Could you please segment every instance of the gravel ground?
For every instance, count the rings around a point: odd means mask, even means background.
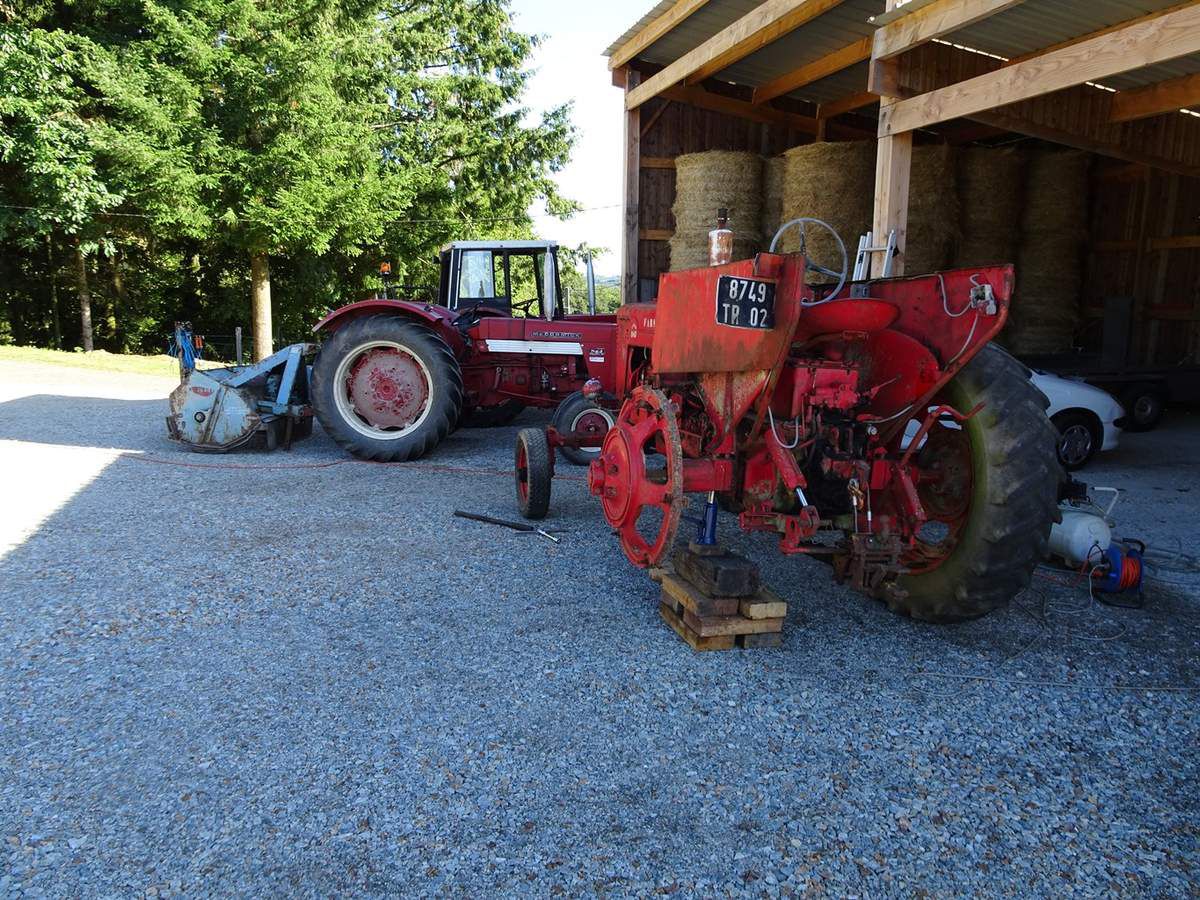
[[[164,439],[166,380],[0,363],[0,496],[6,497],[0,578],[0,895],[337,894],[792,894],[1194,894],[1198,873],[1197,715],[1200,578],[1164,572],[1141,612],[1090,606],[1078,587],[1042,578],[1008,611],[962,627],[916,625],[831,582],[824,566],[778,557],[768,537],[724,534],[763,565],[764,579],[793,602],[782,650],[693,654],[658,619],[655,586],[625,563],[576,469],[556,481],[551,524],[566,531],[561,545],[449,517],[456,506],[512,518],[510,455],[514,428],[460,431],[423,465],[383,466],[348,461],[321,432],[289,452],[208,457],[184,453]],[[1157,433],[1130,436],[1088,473],[1095,482],[1129,489],[1118,530],[1166,547],[1193,536],[1200,513],[1200,420],[1182,414]]]

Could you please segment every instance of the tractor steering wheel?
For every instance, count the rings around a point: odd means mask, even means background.
[[[516,301],[511,304],[511,308],[514,310],[519,310],[523,316],[528,317],[533,306],[537,302],[537,298],[532,298],[522,301]]]
[[[845,284],[849,270],[848,255],[843,241],[834,228],[825,221],[809,217],[800,217],[784,223],[777,231],[770,245],[768,252],[774,253],[784,232],[792,226],[799,226],[801,234],[801,246],[804,247],[805,224],[814,224],[822,227],[833,236],[841,253],[842,261],[841,270],[837,271],[818,265],[806,257],[806,270],[837,279],[837,287],[823,300],[801,304],[805,306],[814,306],[834,300]]]

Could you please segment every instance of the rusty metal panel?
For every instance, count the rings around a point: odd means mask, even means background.
[[[803,257],[760,254],[756,259],[740,261],[723,266],[686,270],[663,274],[660,279],[653,356],[654,370],[661,373],[740,372],[774,368],[789,344],[799,315],[803,278]],[[746,328],[720,324],[717,319],[719,279],[729,275],[772,282],[775,286],[774,325],[770,328]]]

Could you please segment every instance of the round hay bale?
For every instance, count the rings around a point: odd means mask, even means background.
[[[959,235],[959,203],[956,171],[957,155],[956,148],[946,145],[917,146],[912,151],[904,270],[907,276],[939,271],[949,267]]]
[[[1023,199],[1025,156],[1017,151],[986,148],[970,148],[960,154],[958,170],[961,234],[955,256],[955,267],[965,267],[1004,263],[1016,263]]]
[[[734,231],[734,260],[753,256],[760,243],[763,163],[759,155],[747,152],[710,151],[676,157],[676,197],[673,209],[676,230],[670,241],[671,271],[708,266],[708,233],[716,226],[718,209],[728,208],[730,228]]]
[[[1015,351],[1021,353],[1050,353],[1070,350],[1080,319],[1080,296],[1083,280],[1083,246],[1087,235],[1088,157],[1083,153],[1046,151],[1035,154],[1030,160],[1027,171],[1026,200],[1021,220],[1021,243],[1018,251],[1016,272],[1017,282],[1012,308],[1009,339]]]
[[[785,161],[783,156],[764,159],[763,168],[762,209],[760,234],[764,250],[770,242],[782,223],[783,199],[783,188]]]
[[[859,237],[871,228],[874,196],[875,141],[856,141],[852,142],[820,142],[794,148],[785,154],[781,221],[786,222],[799,217],[811,217],[821,219],[833,227],[846,245],[848,264],[852,268]],[[809,226],[806,233],[808,255],[815,262],[829,268],[837,268],[841,262],[835,240],[823,229]],[[781,252],[796,252],[799,248],[799,230],[792,228],[783,236],[780,246]]]

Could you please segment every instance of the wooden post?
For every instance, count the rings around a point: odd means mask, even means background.
[[[270,279],[268,258],[265,253],[253,253],[251,257],[253,348],[253,362],[261,361],[272,354],[272,317]]]
[[[910,168],[912,148],[912,131],[880,138],[877,145],[876,177],[872,231],[876,245],[886,244],[889,233],[894,231],[896,239],[896,254],[893,258],[892,275],[904,275]],[[882,276],[885,258],[883,253],[873,255],[872,274],[876,277]]]
[[[904,275],[909,184],[912,147],[912,131],[877,138],[876,176],[872,226],[873,240],[876,245],[886,244],[890,233],[895,232],[896,253],[892,262],[892,275]],[[875,57],[879,55],[878,42],[871,63],[872,81],[891,83],[895,79],[896,65]],[[882,276],[886,259],[883,253],[873,254],[871,270],[873,278]],[[897,100],[895,96],[881,96],[881,119],[886,108]],[[899,0],[886,0],[886,8],[889,12],[899,4]]]
[[[639,298],[639,233],[640,219],[639,196],[640,164],[640,107],[626,110],[625,121],[624,215],[622,242],[623,273],[621,298],[623,304],[637,302]],[[628,66],[625,71],[625,89],[626,97],[640,82],[640,74]]]

